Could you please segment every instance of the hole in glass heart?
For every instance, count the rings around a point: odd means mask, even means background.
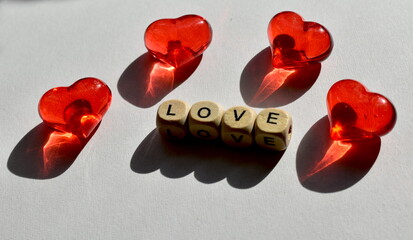
[[[357,119],[357,114],[353,108],[351,108],[351,106],[347,104],[342,102],[335,105],[334,106],[331,112],[332,117],[336,120],[350,125],[355,123]]]
[[[274,66],[294,66],[295,63],[306,57],[304,52],[303,51],[299,51],[294,49],[295,45],[295,40],[289,35],[285,34],[281,34],[274,38],[273,45],[274,50],[273,53],[273,57],[272,62]]]
[[[79,99],[74,101],[65,108],[64,113],[64,120],[68,122],[76,121],[79,122],[80,118],[85,115],[92,113],[92,109],[91,105],[88,100],[83,99]]]
[[[358,117],[356,111],[349,105],[345,103],[339,103],[335,105],[331,111],[331,117],[333,120],[331,129],[330,134],[333,139],[339,139],[343,141],[347,140],[351,140],[354,136],[358,136],[362,138],[369,138],[373,135],[354,126],[357,121]]]
[[[193,59],[193,57],[197,55],[196,54],[191,48],[183,46],[182,45],[181,41],[177,40],[178,41],[169,41],[168,44],[168,54],[165,55],[161,57],[161,59],[165,58],[167,63],[172,63],[173,66],[180,66],[186,63],[187,63],[188,59]]]
[[[64,111],[64,118],[67,123],[70,127],[69,132],[73,132],[74,134],[83,136],[85,138],[89,136],[90,134],[99,123],[101,119],[95,114],[93,114],[92,107],[88,100],[82,99],[78,99],[67,106]]]
[[[273,42],[273,46],[276,48],[283,49],[281,50],[289,49],[293,49],[295,46],[295,40],[290,35],[286,34],[281,34],[274,38]]]

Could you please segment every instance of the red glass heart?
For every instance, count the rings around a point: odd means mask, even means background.
[[[339,140],[343,141],[367,139],[376,136],[381,136],[387,134],[394,127],[396,120],[396,110],[390,101],[385,97],[377,93],[369,92],[363,85],[356,81],[347,79],[336,82],[330,89],[327,95],[327,99],[328,113],[330,121],[330,135],[333,140]]]
[[[333,41],[330,34],[326,28],[319,24],[314,22],[305,22],[301,16],[293,12],[288,11],[279,13],[272,18],[268,26],[268,35],[272,52],[272,62],[274,67],[278,68],[299,67],[311,62],[320,62],[327,58],[331,53],[333,46]]]
[[[164,19],[158,20],[149,25],[145,32],[144,40],[145,42],[145,46],[154,57],[177,68],[189,62],[202,54],[209,45],[212,39],[212,30],[208,22],[202,17],[195,15],[187,15],[174,19]]]
[[[80,137],[87,138],[94,129],[100,122],[110,105],[112,96],[109,88],[105,83],[98,79],[94,78],[85,78],[77,81],[69,87],[59,87],[51,89],[44,94],[40,100],[38,107],[40,116],[47,125],[55,129],[66,132],[72,133]]]

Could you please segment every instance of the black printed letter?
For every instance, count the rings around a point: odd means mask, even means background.
[[[172,104],[168,105],[167,115],[173,116],[177,115],[175,113],[171,113],[171,111],[172,105],[170,105]]]
[[[211,112],[211,110],[209,108],[205,107],[201,108],[197,111],[199,112],[197,113],[200,118],[206,118],[210,116]],[[206,110],[207,112],[207,114],[202,116],[201,113],[202,110]]]
[[[274,121],[273,123],[271,120],[272,119],[276,120],[279,118],[275,117],[272,117],[272,115],[277,115],[278,117],[279,113],[270,112],[267,119],[267,123],[276,124],[278,123]]]
[[[234,108],[234,116],[236,121],[239,121],[245,113],[247,111],[244,110],[239,117],[237,114],[237,112]]]

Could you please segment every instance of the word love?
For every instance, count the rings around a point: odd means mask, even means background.
[[[195,103],[191,107],[183,101],[179,100],[170,100],[162,103],[159,107],[157,114],[156,124],[159,132],[164,137],[172,140],[185,138],[189,133],[196,138],[207,140],[214,140],[220,137],[225,144],[236,147],[247,147],[255,144],[266,149],[281,151],[286,149],[290,141],[292,132],[292,117],[285,111],[274,108],[265,109],[257,115],[253,109],[243,106],[232,107],[225,111],[219,104],[211,101],[203,101]]]

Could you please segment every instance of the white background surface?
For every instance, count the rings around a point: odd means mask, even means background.
[[[412,114],[413,10],[413,1],[210,1],[60,0],[28,1],[0,0],[0,78],[1,84],[0,107],[1,146],[0,157],[0,239],[413,239],[413,163],[411,155]],[[214,36],[197,69],[187,80],[167,95],[163,100],[176,98],[192,103],[202,100],[216,101],[226,107],[245,104],[240,89],[240,81],[243,70],[251,59],[268,46],[266,26],[273,15],[284,10],[293,10],[308,20],[319,22],[329,29],[334,39],[335,46],[330,57],[322,63],[321,73],[312,87],[298,99],[281,107],[294,115],[293,141],[276,166],[265,169],[251,151],[252,161],[247,164],[237,163],[235,150],[221,150],[225,156],[209,160],[188,149],[189,155],[180,147],[183,157],[168,153],[160,146],[140,146],[142,142],[149,143],[154,134],[156,109],[160,102],[146,108],[135,106],[124,99],[118,89],[120,77],[131,63],[146,52],[143,40],[144,31],[151,22],[163,18],[173,18],[192,13],[205,17],[212,25]],[[301,140],[315,123],[326,115],[325,98],[328,89],[334,82],[346,78],[357,79],[371,90],[387,96],[396,106],[399,118],[393,131],[382,138],[379,155],[369,171],[363,172],[360,178],[320,178],[311,187],[301,183],[297,171],[302,163],[297,155]],[[96,133],[69,168],[57,177],[41,180],[15,175],[8,165],[13,151],[23,137],[41,122],[37,112],[37,104],[42,94],[52,87],[68,85],[85,76],[97,77],[106,82],[112,90],[113,102]]]

